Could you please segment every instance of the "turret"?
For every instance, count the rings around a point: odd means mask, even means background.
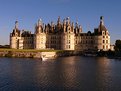
[[[11,48],[17,49],[18,47],[18,43],[17,45],[18,41],[18,40],[21,35],[20,30],[18,28],[18,21],[15,21],[15,26],[12,33],[10,33],[10,48]]]
[[[107,29],[106,28],[104,24],[104,18],[102,15],[100,18],[100,23],[98,28],[96,29],[95,30],[95,34],[96,34],[95,38],[95,42],[97,46],[97,49],[100,50],[106,51],[110,49],[110,36]]]

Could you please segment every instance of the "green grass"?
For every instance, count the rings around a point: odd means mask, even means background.
[[[10,49],[4,48],[0,48],[0,51],[8,51],[21,52],[64,52],[64,50],[42,50],[30,49]]]

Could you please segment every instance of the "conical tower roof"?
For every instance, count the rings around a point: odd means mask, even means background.
[[[101,16],[100,19],[100,24],[98,28],[98,30],[99,32],[104,31],[108,31],[105,26],[104,23],[103,16]]]

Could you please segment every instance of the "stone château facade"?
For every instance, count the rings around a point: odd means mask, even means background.
[[[10,33],[10,47],[16,49],[38,49],[36,50],[47,49],[64,50],[78,50],[82,51],[87,50],[102,50],[106,51],[110,49],[110,37],[109,33],[104,24],[103,18],[101,15],[100,19],[100,23],[98,27],[94,29],[94,32],[88,31],[87,33],[83,33],[82,28],[80,25],[79,26],[77,21],[74,25],[74,23],[70,21],[69,17],[63,20],[63,23],[60,19],[60,17],[58,18],[57,23],[58,24],[55,24],[52,22],[45,25],[46,24],[43,24],[41,19],[39,20],[35,27],[35,33],[33,34],[29,31],[19,30],[18,25],[18,21],[15,22],[15,28],[14,28],[12,33]]]

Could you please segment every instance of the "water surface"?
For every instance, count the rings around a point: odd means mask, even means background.
[[[61,57],[54,60],[42,61],[38,59],[20,58],[0,58],[0,91],[121,91],[121,61],[119,60],[112,59],[108,59],[104,57],[85,57],[73,56],[71,57]]]

